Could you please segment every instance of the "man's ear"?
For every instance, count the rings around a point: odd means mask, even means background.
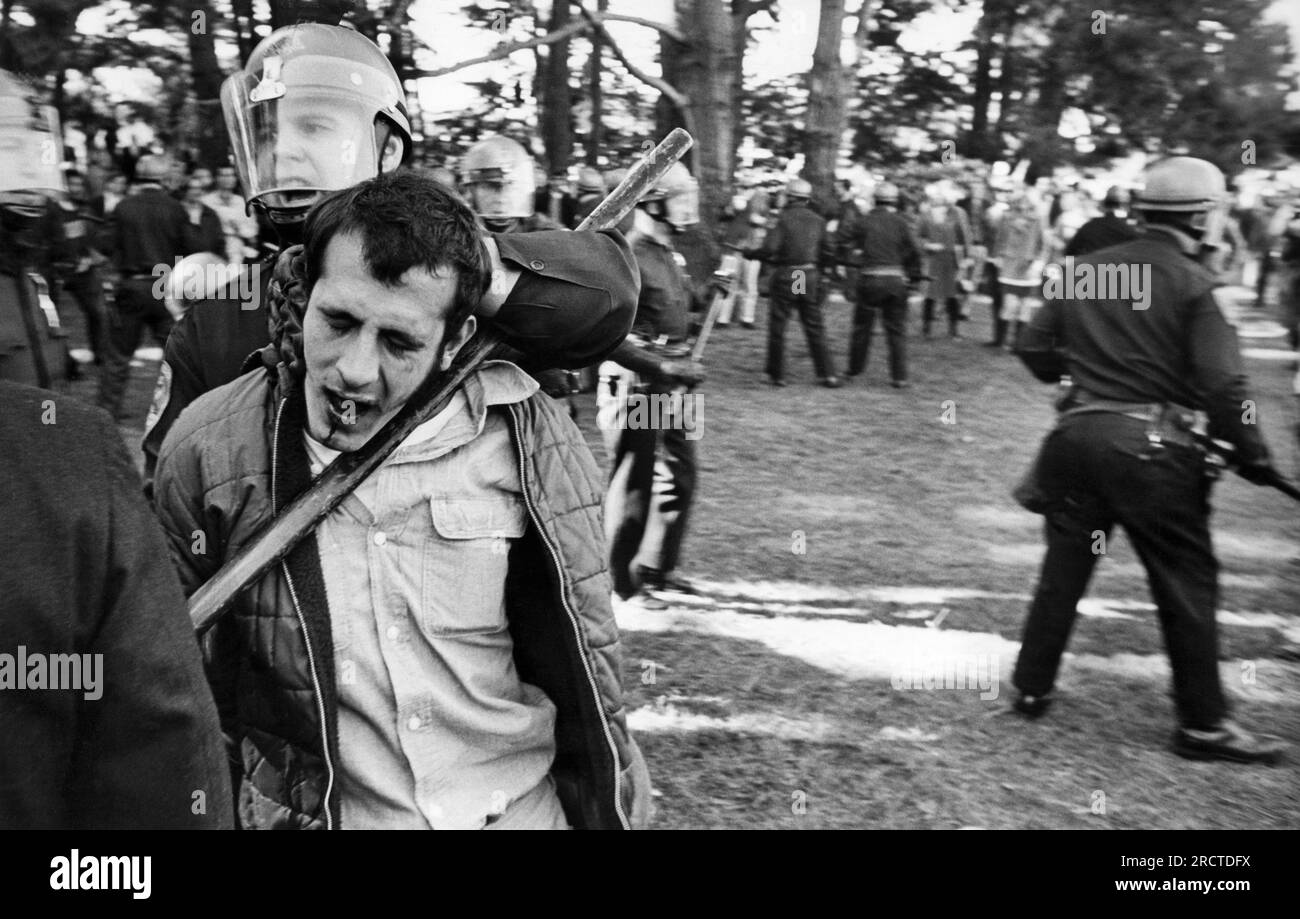
[[[380,173],[386,173],[395,169],[401,164],[404,146],[400,136],[391,131],[385,141],[380,158]]]
[[[457,332],[453,333],[449,331],[445,338],[441,357],[440,370],[448,369],[459,351],[473,335],[477,327],[476,318],[471,314],[465,321]]]

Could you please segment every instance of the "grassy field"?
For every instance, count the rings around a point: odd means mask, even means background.
[[[882,339],[877,341],[865,380],[835,392],[815,387],[800,328],[788,330],[788,388],[774,391],[763,383],[764,305],[757,330],[721,329],[710,344],[698,499],[682,569],[705,589],[664,612],[622,614],[631,722],[653,770],[659,827],[1207,828],[1300,826],[1300,754],[1274,768],[1184,762],[1166,749],[1173,726],[1167,662],[1141,567],[1121,534],[1113,539],[1075,631],[1053,712],[1032,725],[1006,712],[1019,633],[1041,555],[1040,519],[1015,506],[1008,493],[1052,423],[1051,390],[1035,382],[1013,357],[978,345],[988,334],[986,309],[978,307],[966,341],[921,341],[913,318],[910,391],[887,387]],[[1214,534],[1221,565],[1221,668],[1238,719],[1250,728],[1300,740],[1300,667],[1269,658],[1282,628],[1300,625],[1300,506],[1229,476],[1216,488]],[[1248,360],[1266,435],[1284,472],[1300,478],[1288,360]],[[134,372],[127,400],[137,419],[122,431],[135,447],[157,367],[146,360]],[[837,367],[844,368],[850,307],[836,296],[826,308]],[[951,666],[972,677],[967,689],[926,689],[925,672]],[[590,396],[579,397],[582,424],[598,457],[603,457]],[[956,423],[942,422],[947,401]],[[93,398],[89,380],[75,390]]]
[[[1167,750],[1174,724],[1166,658],[1142,568],[1121,534],[1112,540],[1073,637],[1054,711],[1035,724],[1006,713],[1020,630],[1041,557],[1040,518],[1019,509],[1008,493],[1052,423],[1052,388],[1036,383],[1012,356],[979,346],[988,336],[987,310],[977,307],[965,341],[922,340],[913,320],[910,391],[890,389],[880,339],[864,380],[837,391],[815,387],[800,328],[790,329],[788,388],[776,390],[762,382],[765,329],[725,329],[709,345],[699,494],[682,572],[700,581],[705,592],[664,612],[623,614],[632,720],[655,777],[660,827],[1300,827],[1300,770],[1295,763],[1274,768],[1188,763]],[[1300,506],[1229,476],[1216,488],[1214,534],[1222,569],[1221,650],[1223,678],[1240,722],[1293,741],[1300,737],[1300,668],[1268,657],[1282,627],[1300,623]],[[1284,472],[1299,475],[1288,361],[1250,360],[1262,425]],[[826,317],[838,367],[844,367],[850,306],[833,297]],[[974,676],[975,689],[926,689],[923,676],[936,667]],[[587,398],[581,413],[594,450],[602,454]],[[943,423],[945,408],[955,408],[955,423]]]

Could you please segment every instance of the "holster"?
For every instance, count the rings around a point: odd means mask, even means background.
[[[1195,449],[1205,455],[1205,451],[1195,437],[1195,433],[1205,429],[1205,414],[1173,403],[1135,403],[1101,399],[1076,386],[1057,402],[1058,415],[1057,424],[1044,440],[1034,460],[1012,490],[1012,496],[1021,506],[1033,513],[1046,514],[1059,504],[1062,497],[1051,492],[1043,482],[1039,471],[1043,451],[1052,434],[1078,416],[1091,413],[1106,412],[1123,415],[1145,423],[1149,451],[1159,451],[1169,444]],[[1206,455],[1206,475],[1217,476],[1217,470]]]

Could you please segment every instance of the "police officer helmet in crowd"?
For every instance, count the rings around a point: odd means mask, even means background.
[[[507,232],[515,221],[528,218],[534,214],[534,198],[537,187],[534,160],[524,147],[506,136],[494,135],[480,141],[468,150],[461,163],[462,180],[466,196],[489,230],[496,232]]]
[[[27,88],[11,74],[0,70],[0,219],[9,232],[19,232],[33,226],[45,212],[49,197],[64,192],[64,182],[61,171],[62,149],[56,111],[51,107],[37,105]]]
[[[876,186],[873,195],[874,201],[876,205],[898,206],[900,195],[898,187],[892,183],[888,182],[883,182]]]
[[[806,202],[812,197],[812,187],[809,182],[801,178],[792,178],[787,184],[785,189],[787,201],[795,201]]]
[[[1225,197],[1226,183],[1223,173],[1207,160],[1184,156],[1174,156],[1156,163],[1148,168],[1144,176],[1144,188],[1135,196],[1133,207],[1147,222],[1171,225],[1199,240],[1207,229],[1210,214]]]
[[[579,171],[577,189],[580,195],[598,194],[603,196],[607,190],[604,179],[599,170],[591,166],[584,166]]]
[[[349,27],[304,22],[272,32],[256,47],[244,68],[225,80],[220,95],[237,166],[247,198],[281,228],[300,224],[309,209],[328,192],[344,188],[393,169],[409,158],[412,151],[411,129],[401,82],[387,57],[374,43]]]
[[[1103,207],[1108,210],[1125,211],[1130,207],[1131,201],[1131,196],[1128,190],[1120,186],[1111,186],[1107,191],[1103,200]]]
[[[675,231],[680,232],[699,222],[699,204],[698,183],[683,164],[679,162],[673,164],[660,180],[641,198],[638,206],[651,217],[670,226]]]

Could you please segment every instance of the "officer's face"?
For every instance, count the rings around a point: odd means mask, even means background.
[[[290,188],[294,187],[336,189],[345,188],[370,175],[360,175],[359,161],[368,165],[373,159],[373,127],[346,107],[323,99],[306,98],[289,93],[280,102],[275,149],[275,183],[277,187]]]
[[[444,319],[454,300],[457,278],[451,269],[434,274],[419,268],[408,271],[396,287],[388,287],[372,277],[364,263],[361,240],[355,233],[334,237],[325,252],[321,275],[313,287],[303,325],[303,348],[306,367],[306,395],[309,431],[316,440],[345,453],[358,449],[396,413],[436,365],[445,368],[475,328],[472,316],[461,329],[447,335]]]
[[[500,215],[504,213],[508,205],[508,197],[509,185],[504,181],[479,181],[469,185],[469,199],[474,208],[479,214],[490,215]]]

